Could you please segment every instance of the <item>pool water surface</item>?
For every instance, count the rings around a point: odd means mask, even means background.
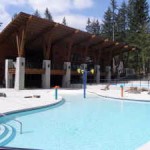
[[[75,94],[62,94],[66,102],[58,107],[51,108],[47,108],[33,113],[29,112],[23,112],[25,113],[11,115],[11,117],[15,117],[23,123],[23,134],[19,134],[19,126],[14,122],[10,120],[6,124],[12,125],[16,130],[16,135],[13,140],[6,145],[6,146],[37,149],[52,150],[133,150],[137,148],[150,140],[150,104],[145,102],[139,102],[121,101],[110,99],[103,98],[93,94],[88,94],[86,99],[82,99],[82,93]]]

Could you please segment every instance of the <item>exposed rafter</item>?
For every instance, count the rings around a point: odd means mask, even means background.
[[[76,30],[72,32],[64,35],[65,36],[62,36],[58,39],[53,42],[53,45],[55,45],[59,43],[68,39],[69,39],[72,43],[73,40],[72,40],[74,36],[78,35],[76,34],[80,32],[79,30]],[[70,39],[71,39],[71,40],[70,40]]]
[[[69,42],[68,45],[67,57],[67,61],[70,62],[71,60],[72,47],[73,43],[71,42]]]
[[[36,35],[31,38],[33,39],[29,39],[27,43],[25,44],[29,45],[33,43],[42,36],[45,35],[43,36],[47,36],[53,32],[54,32],[54,28],[57,28],[58,26],[57,22],[56,24],[55,24],[51,27],[47,27],[42,30]]]
[[[25,32],[23,29],[22,32],[18,32],[18,34],[16,34],[16,40],[18,55],[19,57],[23,57],[24,55],[24,48],[25,36]]]
[[[82,44],[89,45],[89,42],[97,36],[95,35],[91,35],[87,37],[86,37],[83,39],[77,42],[75,42],[73,46],[82,45],[80,44],[84,45]]]
[[[21,30],[20,28],[23,28],[25,33],[26,31],[26,30],[29,24],[32,19],[32,15],[28,15],[28,18],[27,16],[25,22],[20,22],[20,27],[18,28],[16,28],[16,25],[15,25],[17,21],[17,18],[19,21],[19,17],[21,16],[17,15],[16,19],[15,19],[7,25],[7,28],[14,28],[8,31],[10,32],[8,33],[4,36],[3,36],[1,40],[0,38],[0,43],[2,43],[5,39],[12,38],[10,37],[14,34],[15,35],[17,35],[13,33],[16,32],[17,32]],[[3,33],[5,30],[5,29],[1,32],[2,35]],[[14,23],[14,27],[13,25]]]
[[[101,41],[94,44],[92,44],[91,43],[90,48],[92,48],[96,46],[101,46],[104,42],[105,41]]]

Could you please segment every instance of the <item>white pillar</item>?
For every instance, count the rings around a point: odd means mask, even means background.
[[[100,65],[95,65],[95,73],[96,71],[95,77],[96,83],[99,84],[100,82]]]
[[[49,89],[50,87],[50,79],[51,73],[50,75],[51,69],[51,61],[49,60],[43,60],[43,68],[45,71],[45,72],[42,76],[42,88]]]
[[[64,62],[64,66],[65,74],[63,77],[63,81],[62,86],[65,87],[70,87],[71,73],[71,62]]]
[[[107,82],[110,82],[111,80],[111,66],[106,66],[106,78]]]
[[[16,63],[16,67],[15,80],[15,89],[18,90],[23,90],[24,88],[25,74],[25,58],[21,57],[17,57]]]
[[[5,62],[5,87],[8,88],[12,88],[13,86],[13,75],[11,74],[9,74],[9,68],[13,68],[13,60],[9,59],[6,59]]]

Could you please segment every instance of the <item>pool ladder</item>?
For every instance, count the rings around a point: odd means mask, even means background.
[[[14,121],[18,123],[20,127],[20,134],[24,133],[23,132],[23,126],[22,122],[16,119],[11,119]],[[0,113],[0,116],[5,116],[3,117],[8,116],[6,114],[2,113]]]

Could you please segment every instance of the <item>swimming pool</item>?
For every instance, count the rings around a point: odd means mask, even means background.
[[[118,101],[116,100],[103,98],[92,94],[87,94],[87,99],[83,99],[81,93],[75,94],[68,94],[62,95],[65,99],[65,103],[57,107],[52,108],[47,108],[40,110],[34,111],[34,113],[29,112],[25,112],[12,115],[9,116],[10,119],[14,117],[23,122],[23,134],[19,134],[19,128],[17,124],[12,121],[8,121],[7,124],[14,128],[14,135],[13,140],[9,142],[6,146],[37,149],[52,150],[114,150],[133,150],[150,140],[150,104],[142,102]],[[7,121],[4,118],[1,122]]]

